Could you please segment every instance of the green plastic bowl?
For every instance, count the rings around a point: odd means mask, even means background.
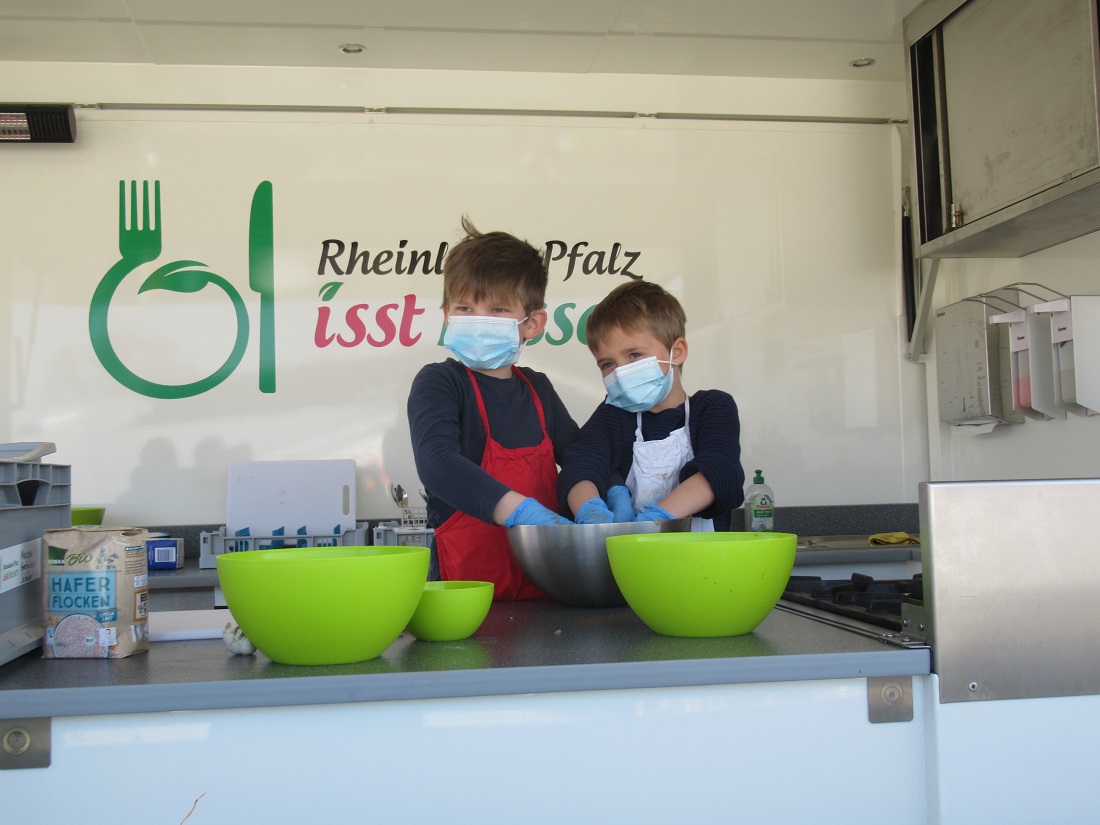
[[[216,561],[219,582],[231,614],[254,645],[273,661],[295,665],[325,665],[358,662],[378,657],[402,633],[418,604],[428,573],[429,549],[424,547],[346,547],[255,550],[221,554]]]
[[[613,575],[627,603],[649,628],[666,636],[699,637],[733,636],[749,633],[761,623],[776,605],[789,579],[793,567],[797,536],[785,533],[709,533],[701,532],[614,536],[607,539],[608,556]]]
[[[490,609],[494,593],[494,586],[491,582],[473,581],[434,581],[425,583],[418,606],[408,624],[408,631],[418,639],[424,641],[454,641],[468,638],[481,626]]]
[[[84,525],[102,525],[105,512],[105,507],[71,507],[71,526]]]

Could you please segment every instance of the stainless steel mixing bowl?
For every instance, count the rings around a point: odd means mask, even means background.
[[[579,607],[603,607],[622,606],[626,604],[610,569],[605,542],[607,537],[626,534],[691,531],[691,518],[663,521],[584,525],[517,526],[506,529],[513,555],[532,582],[554,599],[567,605]]]

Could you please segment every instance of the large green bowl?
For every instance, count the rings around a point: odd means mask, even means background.
[[[230,612],[253,644],[275,662],[297,665],[321,665],[351,663],[378,657],[401,634],[418,605],[428,573],[429,548],[408,546],[252,550],[218,555],[216,562],[219,582]]]
[[[712,533],[699,532],[616,536],[607,538],[608,557],[613,575],[627,603],[645,624],[660,635],[698,637],[734,636],[749,633],[761,623],[776,605],[789,579],[793,567],[797,536],[785,533]]]
[[[419,603],[408,625],[409,632],[418,639],[424,641],[453,641],[467,638],[478,629],[486,617],[491,606],[494,593],[494,583],[479,581],[432,581],[425,584]]]

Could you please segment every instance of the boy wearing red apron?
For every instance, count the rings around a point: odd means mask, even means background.
[[[444,262],[443,314],[447,327],[443,343],[456,358],[425,366],[414,379],[407,405],[417,472],[427,494],[428,525],[434,529],[433,579],[493,581],[496,599],[546,598],[527,578],[509,550],[505,527],[571,522],[558,513],[557,468],[578,430],[546,375],[516,365],[525,342],[539,336],[547,322],[543,305],[548,273],[538,250],[504,232],[481,233],[464,217],[465,238],[451,249]]]
[[[557,489],[580,523],[660,520],[693,516],[692,530],[730,530],[732,510],[743,503],[744,474],[740,461],[738,410],[732,396],[722,390],[701,390],[688,397],[680,377],[689,350],[685,336],[686,318],[680,303],[660,286],[643,280],[617,286],[590,314],[586,332],[588,345],[602,374],[607,396],[583,427],[563,462]]]

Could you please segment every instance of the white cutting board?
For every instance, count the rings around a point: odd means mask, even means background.
[[[303,533],[307,535],[339,535],[356,527],[356,465],[353,459],[267,461],[231,463],[229,467],[226,534],[230,536],[238,535],[267,536],[281,534],[289,537]]]

